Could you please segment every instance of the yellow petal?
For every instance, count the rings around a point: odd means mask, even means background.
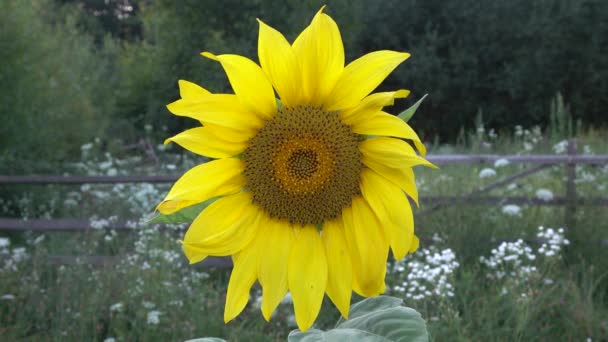
[[[162,202],[157,206],[157,210],[166,215],[174,213],[183,208],[194,204],[199,203],[211,198],[235,193],[240,191],[246,184],[246,180],[242,174],[244,168],[244,164],[241,160],[233,158],[216,160],[196,166],[186,172],[182,177],[178,179]]]
[[[414,252],[418,249],[419,245],[419,239],[418,237],[414,235],[414,237],[412,241],[412,243],[409,249],[409,253],[413,253]]]
[[[296,39],[293,44],[293,49],[300,63],[302,75],[302,83],[303,99],[306,103],[314,105],[320,105],[325,103],[328,96],[334,87],[337,81],[344,69],[344,49],[340,32],[338,26],[332,18],[322,12],[323,8],[316,14],[311,23]]]
[[[198,127],[185,131],[165,140],[165,145],[171,141],[172,141],[189,150],[200,155],[207,156],[213,158],[225,158],[234,156],[244,151],[247,146],[245,141],[239,143],[231,142],[222,139],[207,127]]]
[[[376,93],[368,95],[353,108],[346,109],[340,112],[340,119],[345,123],[349,125],[354,125],[354,124],[368,119],[375,114],[380,111],[383,107],[393,105],[396,98],[404,98],[408,96],[410,92],[409,90],[396,90],[398,91]]]
[[[259,243],[259,248],[260,252],[264,257],[260,259],[258,274],[259,282],[262,287],[263,295],[261,307],[262,314],[268,322],[273,312],[285,296],[288,289],[287,281],[289,256],[295,238],[293,228],[289,223],[265,217],[259,225],[266,227],[264,231],[263,236]]]
[[[368,158],[363,161],[365,165],[403,190],[408,196],[412,198],[417,205],[419,205],[418,200],[418,192],[416,186],[414,173],[411,168],[392,168],[375,161]]]
[[[352,202],[352,206],[344,209],[342,214],[345,232],[345,236],[350,252],[353,269],[353,290],[359,294],[366,297],[380,295],[385,287],[384,283],[384,279],[386,272],[386,263],[388,255],[388,244],[385,238],[382,230],[372,210],[362,197],[355,197]]]
[[[207,128],[215,135],[222,138],[223,140],[236,143],[242,143],[246,142],[254,136],[258,131],[254,129],[244,130],[238,130],[214,124],[208,123],[204,123],[204,126]]]
[[[397,139],[385,137],[380,137],[376,138],[370,139],[364,141],[359,144],[359,149],[363,155],[362,159],[365,164],[368,159],[393,168],[405,168],[422,165],[434,168],[437,167],[423,158],[417,155],[415,151],[407,142]]]
[[[398,117],[381,111],[379,111],[369,116],[364,120],[359,120],[352,123],[351,126],[354,133],[365,135],[388,136],[412,140],[420,154],[424,156],[426,153],[426,148],[416,133],[408,124]]]
[[[344,318],[348,319],[352,289],[352,265],[348,247],[345,240],[343,223],[341,218],[336,220],[330,221],[324,224],[321,236],[325,246],[328,268],[328,278],[326,291],[329,297],[338,309]]]
[[[257,267],[259,258],[257,246],[250,246],[233,257],[234,266],[230,278],[226,296],[226,300],[224,314],[224,320],[226,323],[230,321],[240,314],[245,307],[249,299],[251,286],[253,285],[256,279]]]
[[[296,321],[298,326],[301,331],[306,331],[314,322],[320,310],[327,284],[328,268],[324,246],[316,227],[309,225],[298,230],[296,238],[289,256],[288,285],[292,295]]]
[[[178,84],[180,92],[180,96],[182,99],[195,100],[200,99],[198,98],[204,97],[211,94],[209,91],[198,85],[194,83],[188,81],[182,80],[178,80]]]
[[[366,96],[378,86],[396,67],[410,56],[410,54],[384,50],[369,53],[361,57],[347,65],[328,98],[326,109],[330,111],[354,107]]]
[[[395,259],[400,260],[407,254],[413,238],[414,232],[414,219],[410,204],[407,198],[401,189],[371,170],[366,168],[361,172],[361,191],[363,196],[372,209],[378,219],[393,252]]]
[[[264,71],[274,86],[283,104],[287,106],[293,106],[301,104],[301,73],[297,58],[290,44],[281,33],[269,26],[258,19],[259,26],[258,54],[261,66]]]
[[[204,124],[208,123],[240,130],[256,129],[262,126],[264,121],[257,115],[251,113],[239,100],[236,95],[224,94],[211,94],[195,101],[182,99],[167,105],[167,109],[175,115],[191,117],[200,121]]]
[[[237,253],[250,243],[259,230],[259,222],[261,211],[251,203],[251,192],[242,192],[232,195],[223,197],[212,203],[199,214],[192,223],[185,235],[183,242],[185,253],[191,263],[200,261],[208,255],[219,256],[225,256]]]
[[[267,119],[272,117],[276,112],[276,101],[272,86],[268,79],[260,67],[254,62],[247,58],[242,56],[229,54],[219,55],[214,55],[208,52],[202,52],[203,56],[220,62],[226,73],[233,89],[235,93],[242,102],[250,110]]]

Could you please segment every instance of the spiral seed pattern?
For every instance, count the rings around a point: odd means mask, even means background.
[[[360,194],[360,174],[363,166],[358,145],[360,141],[359,135],[353,133],[350,127],[339,120],[338,112],[327,112],[316,106],[282,107],[275,117],[269,120],[250,141],[243,155],[245,166],[244,174],[248,182],[248,187],[253,195],[253,201],[261,207],[270,217],[287,220],[296,225],[319,224],[338,217],[344,208],[350,205],[353,197]]]

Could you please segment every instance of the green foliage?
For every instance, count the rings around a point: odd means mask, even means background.
[[[608,106],[608,98],[602,94],[608,93],[608,61],[605,57],[608,44],[608,2],[600,0],[566,1],[543,0],[485,1],[468,0],[460,1],[414,1],[388,0],[380,2],[369,1],[362,24],[365,28],[359,42],[364,50],[391,49],[408,51],[413,55],[384,85],[385,89],[409,88],[416,94],[430,93],[432,97],[413,121],[413,126],[423,131],[426,136],[438,134],[442,140],[454,140],[461,126],[472,127],[474,115],[480,107],[489,126],[498,129],[517,125],[530,126],[536,124],[546,126],[549,122],[549,103],[558,90],[571,105],[573,118],[588,124],[607,124],[605,110]]]
[[[421,342],[428,341],[428,335],[425,323],[420,314],[413,309],[402,306],[403,300],[394,297],[384,296],[379,296],[372,298],[367,298],[351,306],[348,320],[340,319],[334,328],[327,331],[313,329],[303,332],[296,330],[290,333],[288,338],[288,342],[343,341],[360,341],[375,342],[408,341]]]
[[[226,325],[223,321],[223,310],[229,271],[188,264],[178,240],[183,238],[186,225],[137,224],[137,218],[150,212],[168,190],[168,184],[93,184],[84,186],[25,187],[9,196],[0,196],[0,217],[58,218],[83,217],[103,228],[82,232],[9,233],[10,245],[0,251],[0,340],[103,340],[110,337],[131,341],[182,341],[198,336],[217,336],[229,341],[283,341],[294,327],[292,305],[281,304],[270,322],[265,322],[256,303],[262,292],[258,284],[253,287],[250,302],[238,318]],[[413,272],[389,266],[386,279],[388,295],[401,297],[424,318],[432,341],[571,341],[599,340],[608,335],[606,320],[608,316],[608,260],[605,256],[608,227],[604,207],[582,203],[577,208],[576,227],[564,230],[571,243],[563,248],[559,256],[549,260],[540,254],[528,264],[539,269],[529,278],[508,275],[501,280],[489,277],[499,270],[480,263],[480,256],[486,257],[502,242],[521,239],[536,251],[540,244],[536,228],[540,225],[557,228],[564,224],[563,207],[521,205],[521,216],[507,216],[499,206],[473,205],[462,202],[436,208],[427,196],[462,195],[523,170],[525,166],[512,163],[496,168],[496,177],[480,179],[479,171],[491,165],[444,165],[440,172],[424,168],[416,169],[416,179],[421,197],[421,207],[416,211],[416,232],[421,239],[420,249],[401,263],[407,267],[425,260],[423,251],[451,249],[459,266],[448,278],[454,296],[416,299],[394,287],[408,280]],[[70,173],[98,175],[177,174],[201,162],[190,154],[185,157],[166,151],[164,145],[156,146],[159,165],[143,151],[131,151],[127,157],[106,154],[100,142],[82,149],[83,157]],[[506,133],[493,138],[484,133],[479,138],[486,154],[552,153],[554,143],[534,131],[521,135]],[[494,190],[487,195],[535,197],[538,188],[551,189],[557,198],[564,193],[563,168],[557,165],[520,181],[515,186]],[[363,308],[360,304],[353,305],[349,321],[339,321],[340,331],[332,332],[340,313],[326,297],[315,327],[322,336],[330,338],[336,334],[359,334],[345,324],[354,324],[362,312],[377,311],[380,307]],[[608,184],[607,169],[582,165],[577,171],[577,192],[586,198],[604,196]],[[606,153],[605,131],[592,131],[576,138],[583,153]],[[53,263],[53,256],[100,256],[113,256],[106,265],[89,265],[82,258],[60,267]],[[472,153],[467,146],[435,146],[430,153]],[[134,219],[129,232],[112,230],[110,226],[123,219]],[[158,324],[149,323],[148,316],[153,311],[160,311]],[[385,310],[401,304],[399,300],[389,301]],[[531,151],[524,150],[525,144],[534,144]],[[447,265],[425,263],[433,268]],[[16,251],[25,247],[25,257]],[[518,271],[522,267],[512,267],[508,271]],[[425,283],[428,291],[437,290]],[[352,302],[362,300],[355,295]]]
[[[399,114],[400,115],[397,116],[406,122],[410,120],[417,110],[420,105],[428,95],[429,94],[426,94],[410,107]]]
[[[266,0],[244,2],[237,0],[219,2],[191,0],[178,1],[158,0],[145,5],[141,3],[139,15],[143,28],[143,40],[126,44],[119,68],[124,79],[118,99],[117,114],[119,130],[126,136],[135,137],[146,122],[158,128],[165,126],[173,133],[195,125],[192,121],[170,115],[164,106],[178,98],[177,80],[184,79],[197,83],[214,92],[232,92],[220,64],[202,57],[199,52],[208,51],[215,53],[233,53],[243,55],[257,61],[257,42],[258,24],[255,18],[259,18],[280,30],[292,41],[309,22],[315,13],[322,7],[324,1],[288,1],[279,3]],[[333,1],[328,10],[340,24],[347,47],[353,47],[359,27],[353,19],[360,15],[362,10],[361,2]]]
[[[0,116],[2,120],[0,127],[0,161],[0,172],[16,172],[32,166],[23,164],[28,161],[36,161],[36,168],[48,169],[64,160],[78,155],[80,145],[96,136],[102,135],[108,122],[108,113],[113,109],[113,70],[109,62],[115,51],[113,44],[109,40],[103,53],[97,54],[90,38],[79,32],[74,23],[75,17],[70,11],[57,8],[49,1],[41,0],[33,1],[26,6],[21,1],[7,0],[0,2],[0,21],[2,25],[0,32],[0,58],[2,65],[0,72]]]
[[[572,135],[581,125],[606,124],[608,64],[606,57],[608,2],[599,0],[566,1],[541,0],[531,1],[519,0],[504,2],[467,0],[454,2],[405,0],[307,1],[207,1],[37,0],[26,6],[15,0],[5,0],[0,5],[0,59],[4,62],[0,74],[0,118],[0,159],[15,172],[19,169],[51,170],[62,161],[76,158],[78,146],[96,136],[113,145],[140,140],[143,134],[155,141],[161,141],[170,134],[195,125],[191,120],[171,116],[164,106],[178,97],[177,79],[185,79],[198,83],[215,92],[231,92],[230,87],[219,64],[199,56],[200,51],[241,54],[257,60],[257,16],[293,40],[323,4],[341,28],[348,62],[371,50],[390,49],[411,52],[413,56],[390,76],[381,88],[391,90],[407,87],[413,91],[414,99],[425,93],[433,94],[411,123],[425,137],[437,136],[443,141],[455,141],[463,125],[467,131],[474,123],[474,112],[483,111],[485,127],[499,129],[517,125],[549,127],[554,138]],[[399,101],[390,112],[398,113],[414,102]],[[560,106],[555,101],[568,105],[568,119]],[[153,127],[151,132],[144,131],[147,124]],[[552,100],[558,92],[561,99]]]
[[[166,215],[159,213],[148,221],[149,224],[168,224],[191,223],[197,217],[199,213],[215,200],[215,198],[201,203],[190,206],[182,209],[175,213],[168,215]]]
[[[551,102],[550,107],[550,120],[548,129],[550,137],[554,140],[574,137],[576,133],[575,129],[580,129],[580,127],[575,128],[573,122],[569,107],[564,101],[563,97],[559,91]]]

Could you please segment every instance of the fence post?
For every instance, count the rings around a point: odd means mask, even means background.
[[[569,159],[566,165],[566,196],[565,217],[565,223],[567,228],[571,229],[575,226],[576,203],[577,199],[576,188],[576,163],[572,157],[575,157],[577,153],[577,143],[576,139],[572,138],[568,140],[567,152]]]

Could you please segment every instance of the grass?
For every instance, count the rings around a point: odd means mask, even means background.
[[[498,206],[455,204],[416,216],[416,230],[422,239],[421,249],[401,263],[389,262],[391,271],[387,276],[389,294],[404,298],[405,304],[418,310],[426,320],[433,341],[452,341],[598,341],[608,339],[608,260],[605,256],[608,227],[604,208],[595,206],[577,207],[574,227],[566,227],[564,234],[571,244],[562,246],[556,256],[546,257],[538,250],[545,241],[537,236],[539,226],[558,228],[564,226],[564,208],[551,206],[522,207],[518,215],[504,214],[501,207],[510,203],[506,201]],[[186,227],[182,225],[165,229],[136,223],[136,232],[124,233],[104,228],[84,233],[2,233],[2,237],[10,239],[10,245],[0,249],[0,340],[65,340],[170,341],[214,335],[232,341],[282,341],[294,326],[291,305],[282,303],[270,323],[264,322],[255,304],[260,289],[256,284],[249,304],[242,315],[226,326],[223,322],[223,307],[229,272],[225,269],[208,269],[187,265],[176,240],[183,236]],[[0,217],[88,217],[102,227],[109,217],[138,218],[151,211],[167,190],[167,185],[101,185],[77,187],[17,187],[1,190]],[[161,163],[156,164],[139,156],[114,156],[104,153],[98,143],[83,148],[83,159],[64,171],[79,174],[167,174],[184,170],[201,161],[163,150],[157,150]],[[493,165],[446,166],[439,170],[417,169],[420,195],[455,195],[464,194],[521,170],[526,166],[510,165],[495,169],[496,176],[480,179],[479,170]],[[553,147],[558,141],[531,130],[527,133],[522,129],[520,134],[501,133],[497,136],[484,132],[467,137],[468,144],[460,146],[431,146],[431,153],[553,153]],[[493,190],[490,195],[504,197],[518,195],[534,197],[538,189],[548,189],[556,195],[565,193],[562,167],[552,167],[520,181],[514,186]],[[608,167],[580,166],[577,171],[577,192],[583,196],[606,196]],[[505,259],[503,266],[492,268],[479,261],[481,257],[489,258],[501,243],[519,240],[536,255],[533,261],[518,255],[519,265]],[[415,265],[441,268],[451,262],[455,268],[442,271],[443,281],[422,274],[420,281],[432,293],[416,299],[397,287],[414,287],[408,276],[417,270]],[[81,263],[58,266],[49,261],[49,255],[111,255],[117,258],[114,263],[98,266]],[[580,152],[608,154],[601,132],[589,131],[578,138]],[[326,299],[317,323],[318,328],[330,328],[338,318],[338,312]],[[524,266],[536,267],[534,272],[520,273]],[[496,275],[500,270],[514,273],[501,278]],[[444,286],[446,290],[439,295],[432,292]],[[429,208],[423,201],[419,214]],[[450,285],[451,296],[447,295],[446,283]]]

